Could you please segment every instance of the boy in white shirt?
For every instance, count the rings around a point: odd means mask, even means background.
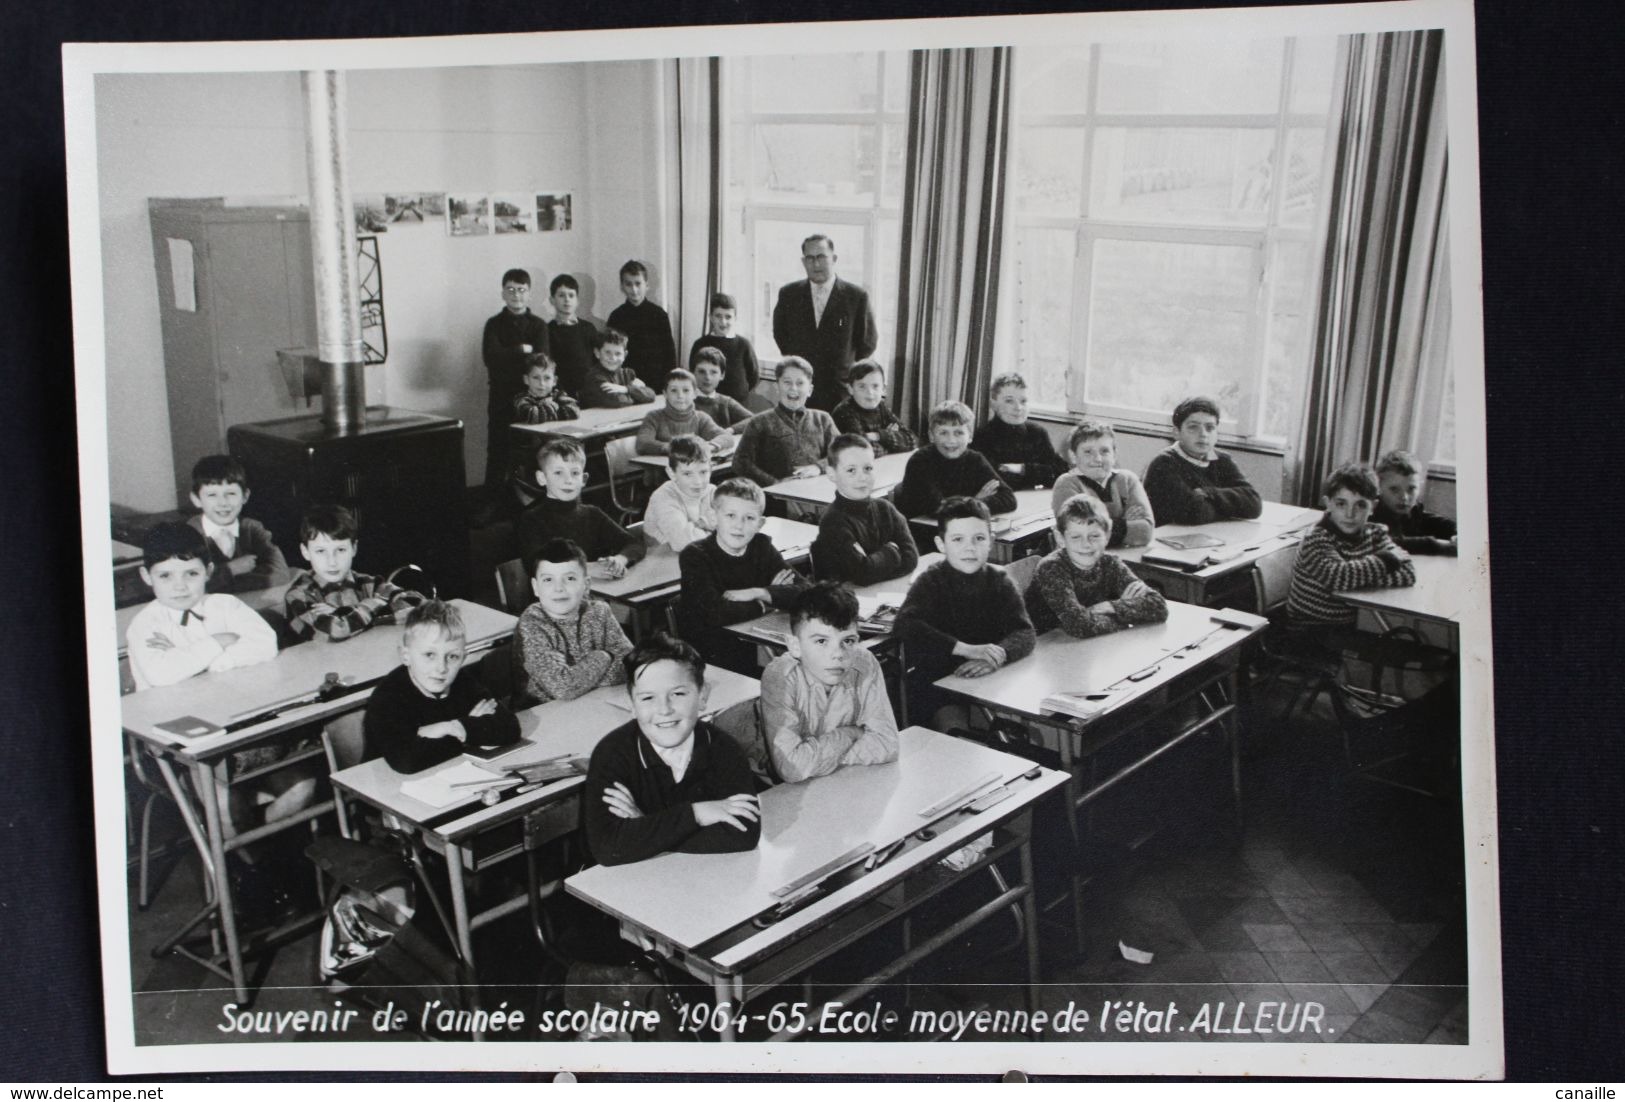
[[[669,479],[655,490],[646,506],[643,531],[651,546],[664,545],[679,553],[692,542],[704,538],[716,529],[716,515],[712,500],[714,489],[711,483],[712,465],[712,449],[704,440],[692,435],[680,435],[670,441],[667,452]]]

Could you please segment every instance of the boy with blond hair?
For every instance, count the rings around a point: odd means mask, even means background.
[[[1014,493],[980,452],[970,448],[972,413],[963,403],[949,400],[932,409],[929,422],[930,442],[918,450],[909,458],[902,481],[894,495],[896,506],[907,518],[926,517],[934,514],[946,499],[962,495],[983,502],[991,514],[1009,513],[1017,507]]]
[[[1058,515],[1064,503],[1082,492],[1103,503],[1112,522],[1107,547],[1135,547],[1148,545],[1153,537],[1156,520],[1145,488],[1136,474],[1115,466],[1115,435],[1111,425],[1105,421],[1085,420],[1074,427],[1068,437],[1067,450],[1074,467],[1056,479],[1051,507]]]

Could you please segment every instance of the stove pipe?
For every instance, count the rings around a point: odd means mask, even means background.
[[[306,114],[306,148],[317,330],[317,351],[322,373],[323,423],[331,432],[340,433],[363,426],[367,414],[358,297],[357,246],[347,167],[346,113],[347,98],[345,73],[337,71],[307,71],[300,74]]]

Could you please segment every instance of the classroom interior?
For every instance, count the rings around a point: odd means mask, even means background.
[[[550,278],[568,272],[580,282],[582,315],[599,326],[618,303],[620,264],[643,259],[683,352],[702,334],[711,291],[730,291],[767,374],[752,406],[773,403],[771,307],[779,286],[802,277],[796,251],[807,233],[831,235],[843,277],[870,289],[894,407],[918,428],[931,404],[963,397],[984,420],[988,380],[1009,369],[1027,377],[1035,416],[1058,443],[1085,412],[1116,425],[1119,465],[1139,472],[1172,438],[1165,413],[1188,392],[1215,393],[1226,408],[1224,447],[1267,501],[1313,507],[1319,477],[1342,460],[1407,446],[1428,462],[1427,507],[1456,514],[1441,32],[782,56],[565,62],[347,72],[348,179],[358,207],[395,195],[570,197],[567,229],[532,218],[526,232],[453,234],[444,215],[365,226],[383,323],[367,333],[383,359],[364,368],[368,404],[459,421],[464,493],[447,521],[467,569],[442,595],[500,609],[496,568],[513,555],[512,532],[481,490],[488,431],[480,336],[508,268],[530,271],[542,315]],[[1230,804],[1226,744],[1215,738],[1154,760],[1087,810],[1087,841],[1076,849],[1053,844],[1066,819],[1048,803],[1034,806],[1038,922],[1003,910],[881,987],[894,1004],[935,1011],[1021,1006],[1026,943],[1038,945],[1044,1005],[1150,1001],[1318,1004],[1315,1030],[1183,1033],[1175,1040],[1466,1044],[1468,943],[1460,789],[1376,770],[1332,692],[1308,693],[1302,670],[1268,678],[1264,655],[1249,652],[1235,703],[1243,814]],[[299,72],[101,73],[95,103],[113,538],[132,544],[157,519],[188,511],[185,433],[236,424],[319,413],[277,356],[315,344],[304,260],[278,223],[302,217],[309,184]],[[211,893],[187,827],[150,767],[128,777],[128,899],[129,959],[137,1045],[283,1039],[221,1029],[233,981],[165,948]],[[218,211],[232,227],[264,222],[218,285],[197,282],[192,312],[242,312],[250,323],[202,353],[214,390],[177,382],[178,261],[157,228],[170,211]],[[523,905],[476,931],[483,1001],[544,1006],[557,966]],[[248,962],[255,1010],[322,1010],[334,997],[317,982],[318,926]],[[911,936],[887,929],[843,947],[785,991],[815,1000],[896,961]],[[521,859],[471,877],[475,897],[535,896]],[[574,924],[614,941],[613,924],[562,892],[543,904],[553,929]],[[921,939],[941,914],[984,901],[988,884],[967,879],[917,920]],[[153,850],[151,902],[138,904],[141,850]],[[1410,138],[1373,139],[1369,119],[1387,119]],[[606,506],[646,493],[634,471]],[[1251,575],[1225,591],[1225,604],[1252,600]],[[830,94],[813,114],[802,86],[812,80]],[[287,286],[268,310],[254,280]],[[1058,1039],[1163,1041],[1098,1032]],[[123,572],[121,601],[145,599]]]

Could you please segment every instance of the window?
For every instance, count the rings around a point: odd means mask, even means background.
[[[1160,426],[1182,396],[1206,392],[1221,401],[1231,435],[1278,442],[1292,434],[1306,373],[1312,305],[1308,295],[1321,247],[1314,235],[1337,41],[1329,38],[1216,40],[1017,49],[1011,188],[1015,301],[1014,363],[1032,386],[1034,405]]]
[[[772,337],[772,311],[780,286],[805,276],[799,260],[801,241],[815,233],[827,234],[835,242],[839,277],[866,287],[885,344],[893,335],[906,148],[908,56],[905,52],[757,57],[729,60],[724,66],[727,180],[722,289],[734,294],[739,304],[737,331],[749,337],[762,359],[780,356]]]

